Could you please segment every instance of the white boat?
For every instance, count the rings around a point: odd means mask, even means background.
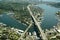
[[[23,33],[25,31],[21,30],[19,30],[17,31]]]

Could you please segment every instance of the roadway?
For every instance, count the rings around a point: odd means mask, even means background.
[[[22,32],[22,34],[18,40],[21,40],[21,37],[22,39],[27,32],[32,26],[32,22],[28,27],[24,32],[23,34]]]
[[[41,27],[39,23],[35,18],[30,8],[31,5],[28,5],[27,8],[30,13],[30,14],[32,17],[34,21],[36,26],[38,27],[40,35],[40,38],[41,36],[43,40],[48,40],[46,36]]]

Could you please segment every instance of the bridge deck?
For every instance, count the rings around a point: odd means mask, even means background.
[[[40,25],[33,15],[33,14],[29,7],[31,6],[29,5],[28,4],[27,8],[30,13],[30,14],[32,17],[34,21],[40,32],[40,34],[43,40],[48,40],[42,29]]]

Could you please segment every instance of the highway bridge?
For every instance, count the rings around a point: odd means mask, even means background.
[[[30,13],[30,14],[33,19],[35,24],[39,30],[40,36],[42,39],[43,40],[48,40],[46,36],[41,27],[39,23],[35,18],[30,8],[31,5],[28,5],[27,8]]]

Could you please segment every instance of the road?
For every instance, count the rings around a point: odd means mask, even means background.
[[[41,36],[43,40],[48,40],[41,27],[37,20],[35,18],[30,8],[31,5],[28,5],[27,8],[30,13],[30,14],[32,17],[35,23],[39,30],[40,34],[40,36]]]
[[[23,36],[24,38],[25,33],[27,33],[27,32],[32,26],[32,22],[24,32],[23,34],[22,32],[22,34],[18,40],[20,40]]]

